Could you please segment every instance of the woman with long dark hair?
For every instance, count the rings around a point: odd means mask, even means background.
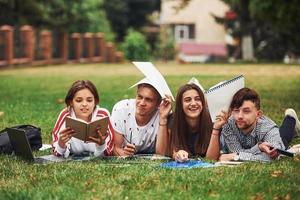
[[[196,84],[186,84],[179,88],[177,93],[175,111],[168,123],[169,129],[166,122],[160,125],[166,125],[161,128],[158,136],[157,145],[160,145],[161,149],[160,154],[168,154],[175,160],[181,162],[186,161],[191,156],[198,156],[216,160],[218,159],[219,151],[220,139],[219,135],[222,122],[225,118],[225,114],[223,113],[217,116],[216,122],[213,124],[211,119],[209,113],[205,97],[201,89]],[[171,110],[170,104],[166,105],[161,105],[160,112],[164,112],[166,116],[168,115]]]

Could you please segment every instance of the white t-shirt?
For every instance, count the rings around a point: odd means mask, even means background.
[[[136,148],[136,153],[154,153],[155,151],[156,136],[158,131],[159,125],[159,111],[157,110],[147,125],[141,127],[137,125],[135,117],[136,105],[135,107],[136,101],[135,99],[127,99],[117,102],[113,108],[111,118],[112,125],[115,131],[116,131],[124,136],[124,146],[128,143],[134,144]]]

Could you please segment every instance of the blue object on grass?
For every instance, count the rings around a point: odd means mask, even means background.
[[[188,160],[190,161],[182,162],[182,163],[175,161],[166,162],[161,164],[160,166],[164,168],[186,168],[191,169],[189,168],[194,168],[205,167],[203,168],[211,167],[215,167],[215,165],[211,163],[206,162],[199,160]]]

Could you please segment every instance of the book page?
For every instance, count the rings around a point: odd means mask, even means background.
[[[87,123],[82,120],[80,120],[70,117],[66,117],[66,127],[68,127],[72,128],[75,132],[76,133],[72,136],[74,137],[81,140],[86,141],[87,127]]]
[[[90,136],[94,137],[98,137],[98,135],[97,130],[100,129],[100,131],[103,135],[107,134],[108,125],[109,119],[109,117],[103,117],[105,118],[98,119],[94,121],[89,123],[88,128],[87,139]]]
[[[228,81],[223,82],[211,88],[205,92],[205,95],[207,99],[207,102],[211,118],[214,123],[215,119],[218,113],[219,114],[222,110],[227,111],[228,111],[232,98],[236,92],[245,86],[244,75],[243,77],[242,75]]]

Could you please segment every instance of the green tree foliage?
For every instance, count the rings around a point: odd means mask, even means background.
[[[0,0],[0,23],[1,25],[5,24],[10,25],[17,25],[28,24],[28,23],[36,25],[42,23],[43,21],[43,12],[42,8],[40,4],[34,0]]]
[[[258,59],[281,60],[285,53],[289,53],[299,55],[300,53],[300,31],[299,27],[300,21],[300,8],[299,0],[288,0],[282,1],[266,0],[262,1],[258,0],[221,0],[231,7],[231,10],[237,13],[237,18],[235,23],[226,22],[234,28],[233,33],[241,38],[244,35],[251,34],[253,38],[255,54]],[[181,0],[181,8],[187,5],[192,0]],[[234,26],[234,24],[238,24],[238,26]]]
[[[127,32],[128,28],[138,29],[147,24],[148,20],[147,16],[156,10],[160,10],[160,0],[104,0],[104,7],[106,11],[107,16],[111,23],[112,28],[117,35],[118,40],[121,41]]]
[[[39,0],[0,0],[0,24],[7,24],[15,26],[26,24],[29,24],[41,28],[47,28],[60,31],[75,32],[104,32],[109,39],[113,39],[114,35],[112,33],[109,22],[106,17],[105,11],[102,6],[103,4],[102,0],[53,0],[49,1]]]
[[[159,39],[156,43],[155,49],[153,52],[153,54],[156,58],[161,59],[165,61],[172,60],[174,60],[175,57],[177,52],[175,47],[175,43],[173,35],[170,30],[166,34],[167,36],[165,40]]]
[[[253,18],[264,24],[267,28],[266,32],[269,33],[265,39],[268,39],[269,37],[273,38],[272,35],[274,35],[274,40],[272,46],[269,47],[271,51],[273,45],[275,46],[279,46],[280,45],[283,51],[288,52],[294,53],[300,55],[300,37],[299,39],[300,31],[299,25],[300,23],[300,2],[297,0],[274,1],[270,0],[260,1],[256,0],[252,0],[250,6],[249,4],[250,13],[252,13]],[[272,44],[272,41],[268,42]]]
[[[222,0],[226,3],[238,14],[238,21],[241,26],[234,30],[242,35],[249,33],[253,36],[255,54],[258,59],[281,60],[285,53],[289,52],[293,54],[300,54],[300,37],[299,39],[300,30],[298,26],[300,23],[300,12],[299,1],[297,0],[276,1],[270,0],[261,1],[257,0],[245,0],[241,1],[237,0]]]
[[[144,61],[149,60],[150,56],[150,48],[145,38],[140,32],[130,29],[121,46],[126,58],[131,61],[135,60]]]

